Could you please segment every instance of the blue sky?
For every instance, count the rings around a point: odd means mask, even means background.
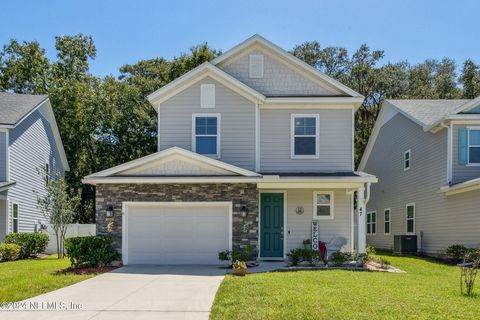
[[[196,1],[88,0],[76,1],[72,0],[26,1],[4,1],[0,8],[0,45],[7,43],[10,38],[39,41],[49,57],[55,58],[54,37],[58,35],[72,35],[80,32],[93,36],[97,47],[97,59],[91,63],[91,72],[97,75],[117,74],[121,65],[158,56],[169,58],[186,51],[193,45],[206,41],[214,48],[225,50],[254,34],[258,33],[287,50],[305,41],[317,40],[324,46],[341,46],[353,51],[363,43],[367,43],[372,49],[384,49],[386,54],[385,62],[406,59],[411,62],[419,62],[427,58],[453,57],[458,64],[469,57],[480,63],[480,38],[478,16],[480,1],[409,0],[393,1],[353,0],[323,1],[278,0],[272,1],[251,0],[231,1]]]

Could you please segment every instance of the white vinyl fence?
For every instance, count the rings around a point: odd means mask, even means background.
[[[96,224],[70,224],[67,229],[66,238],[70,237],[83,236],[96,235]],[[49,235],[49,242],[47,248],[45,252],[48,254],[52,254],[57,253],[57,243],[56,236],[50,225],[47,225],[47,229],[43,232]]]

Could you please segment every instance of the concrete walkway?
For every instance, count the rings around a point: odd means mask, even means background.
[[[128,320],[139,319],[143,320],[156,319],[208,319],[210,311],[215,295],[226,271],[215,266],[139,266],[127,266],[82,282],[45,294],[26,300],[15,307],[17,310],[0,311],[0,319],[19,319],[52,320],[69,319],[78,320],[89,319],[102,320],[111,319]]]

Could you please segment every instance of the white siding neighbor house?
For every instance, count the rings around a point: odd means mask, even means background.
[[[318,239],[347,252],[356,246],[361,253],[366,249],[365,219],[366,191],[377,179],[372,175],[354,171],[354,116],[364,97],[308,65],[262,37],[255,35],[213,60],[199,66],[149,95],[148,99],[158,114],[158,153],[85,177],[83,181],[96,186],[96,215],[97,233],[112,236],[125,264],[165,264],[186,263],[216,264],[218,251],[252,245],[261,259],[284,259],[290,250],[302,246],[303,240],[312,238],[312,225],[318,228]],[[354,211],[354,195],[358,197],[359,212]],[[359,230],[354,230],[357,218],[361,222]]]
[[[4,93],[0,93],[0,242],[4,239],[6,234],[14,232],[22,232],[31,233],[40,231],[40,225],[47,222],[37,205],[37,197],[45,193],[46,187],[45,177],[41,173],[44,169],[53,177],[56,171],[62,175],[69,169],[65,153],[49,99],[47,95],[35,95]]]
[[[454,244],[460,244],[470,247],[478,247],[480,243],[480,157],[480,97],[472,100],[388,100],[384,102],[378,119],[358,170],[367,170],[378,177],[379,183],[371,187],[371,198],[367,207],[367,243],[379,248],[392,249],[394,244],[393,237],[397,235],[417,235],[418,251],[430,255],[438,256],[444,254],[447,247]]]

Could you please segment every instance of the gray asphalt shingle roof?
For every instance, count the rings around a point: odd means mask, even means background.
[[[0,125],[13,125],[17,124],[20,120],[48,97],[48,95],[41,95],[19,94],[8,93],[0,92]]]
[[[387,101],[407,114],[421,122],[424,126],[428,126],[440,120],[446,116],[455,113],[455,110],[460,106],[470,101],[471,100],[466,99],[444,100],[439,99],[433,100],[414,99],[410,100],[389,100]]]

